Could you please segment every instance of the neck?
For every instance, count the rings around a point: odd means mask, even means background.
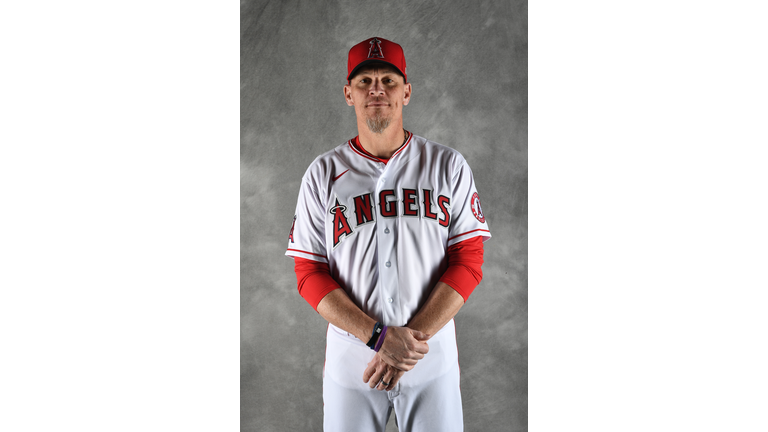
[[[387,159],[391,157],[404,143],[406,135],[401,122],[397,124],[392,123],[381,133],[372,133],[368,128],[366,124],[358,124],[359,142],[362,147],[371,154],[377,157]]]

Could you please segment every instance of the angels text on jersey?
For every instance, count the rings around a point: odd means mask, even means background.
[[[430,220],[444,228],[448,228],[451,220],[450,209],[450,198],[444,195],[434,196],[433,190],[429,189],[402,188],[397,190],[389,189],[382,190],[377,194],[371,192],[352,197],[349,203],[342,203],[337,196],[328,211],[333,217],[333,246],[334,250],[345,238],[354,234],[357,227],[373,222],[379,217],[384,218],[414,217]],[[293,243],[293,226],[292,226],[290,239]],[[293,220],[295,225],[296,215]]]

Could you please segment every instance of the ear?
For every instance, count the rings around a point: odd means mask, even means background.
[[[403,106],[408,105],[411,96],[412,90],[411,82],[404,85],[404,93]]]
[[[345,100],[348,106],[354,106],[354,102],[352,98],[351,86],[349,85],[345,85],[343,89],[344,90]]]

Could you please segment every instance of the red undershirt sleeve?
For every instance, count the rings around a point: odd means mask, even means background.
[[[301,296],[316,310],[319,303],[330,292],[340,287],[338,283],[332,278],[328,264],[308,259],[298,257],[294,257],[295,267],[295,272],[297,277],[298,289]]]
[[[482,236],[476,236],[450,246],[447,251],[448,259],[448,268],[439,281],[446,283],[463,297],[465,302],[482,279],[483,247]]]

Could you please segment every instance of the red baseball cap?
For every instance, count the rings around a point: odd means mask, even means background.
[[[379,37],[373,37],[359,43],[351,48],[348,55],[348,82],[361,66],[374,62],[383,62],[391,65],[399,71],[407,83],[406,67],[406,63],[402,47],[398,44]]]

